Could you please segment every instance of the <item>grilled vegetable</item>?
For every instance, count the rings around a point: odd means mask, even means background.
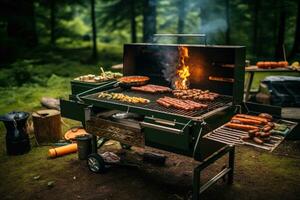
[[[110,99],[115,100],[124,101],[122,102],[137,103],[141,103],[145,104],[150,102],[150,100],[144,98],[136,97],[131,97],[127,95],[125,95],[121,93],[113,93],[101,92],[100,94],[99,92],[98,98],[104,98],[110,100]]]

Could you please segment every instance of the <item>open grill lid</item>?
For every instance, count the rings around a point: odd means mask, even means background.
[[[154,44],[124,44],[123,70],[124,76],[135,75],[150,76],[150,83],[163,85],[172,86],[172,80],[176,74],[179,60],[179,48],[183,46],[188,48],[189,56],[186,60],[186,64],[189,65],[190,74],[189,81],[190,88],[207,89],[224,95],[233,96],[233,100],[234,104],[240,104],[243,99],[244,77],[245,47],[239,46],[215,46],[193,45],[176,45]]]

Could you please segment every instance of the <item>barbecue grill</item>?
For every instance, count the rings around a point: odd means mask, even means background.
[[[267,112],[280,119],[280,108],[253,104],[243,102],[244,74],[245,47],[239,46],[187,45],[163,44],[125,44],[123,61],[124,67],[123,72],[124,76],[137,75],[150,77],[150,83],[165,86],[172,86],[172,77],[178,61],[178,48],[182,46],[187,47],[190,55],[188,62],[191,73],[189,80],[189,87],[202,89],[216,92],[221,95],[212,101],[202,102],[208,105],[207,109],[195,111],[187,111],[163,107],[157,104],[156,100],[164,96],[172,96],[172,94],[146,93],[121,88],[116,81],[110,81],[92,86],[88,84],[88,89],[84,90],[84,83],[77,83],[72,85],[72,90],[77,92],[71,94],[69,100],[61,100],[61,112],[62,116],[76,120],[81,121],[88,132],[93,134],[93,154],[97,153],[97,136],[117,140],[124,144],[143,147],[148,146],[184,155],[189,156],[200,162],[199,166],[194,169],[193,184],[193,199],[199,199],[199,195],[222,177],[227,176],[229,185],[233,182],[234,160],[234,145],[240,144],[238,138],[233,138],[231,134],[236,133],[244,134],[241,132],[222,129],[222,125],[230,120],[235,113],[252,113]],[[228,166],[200,188],[200,172],[214,162],[229,153]],[[119,92],[129,96],[136,96],[150,99],[150,104],[136,104],[99,98],[99,92]],[[118,119],[113,116],[121,112],[136,115],[137,117],[126,119]],[[271,149],[261,148],[272,151],[284,138],[277,138]],[[296,124],[288,122],[291,131]]]

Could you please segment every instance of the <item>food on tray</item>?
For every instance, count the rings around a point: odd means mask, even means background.
[[[80,76],[74,79],[75,80],[86,82],[99,82],[111,80],[116,79],[122,77],[122,74],[117,72],[105,71],[105,73],[102,69],[102,73],[98,76],[91,74]]]
[[[178,98],[185,99],[202,100],[208,100],[212,101],[213,100],[219,96],[219,94],[208,91],[210,90],[193,89],[188,89],[186,90],[174,90],[172,91],[174,96]]]
[[[145,92],[154,93],[160,93],[173,91],[168,87],[156,85],[149,84],[147,85],[136,87],[131,87],[132,90]]]
[[[257,62],[256,65],[258,68],[266,69],[275,68],[283,68],[288,67],[289,63],[286,61],[273,62],[269,61],[264,61],[266,62]]]
[[[261,117],[255,116],[244,114],[238,114],[233,117],[242,118],[253,120],[259,121],[263,124],[267,124],[268,123],[268,119]]]
[[[225,127],[231,128],[234,129],[242,130],[246,131],[253,130],[259,130],[258,127],[252,125],[248,125],[235,123],[230,122],[226,124],[225,123]]]
[[[270,114],[266,113],[261,113],[257,116],[264,118],[265,118],[269,121],[272,121],[273,119],[273,118]]]
[[[117,100],[125,102],[134,103],[141,103],[145,104],[150,102],[150,100],[144,98],[138,97],[134,97],[122,94],[123,93],[114,93],[100,92],[98,96],[98,98],[104,98],[108,100]]]
[[[263,122],[258,120],[244,118],[238,117],[236,117],[235,116],[230,120],[234,123],[244,124],[242,123],[246,124],[255,125],[259,125],[263,124]]]
[[[159,98],[156,102],[162,106],[167,107],[174,107],[174,108],[188,111],[192,111],[202,109],[209,107],[205,104],[198,103],[190,100],[181,100],[176,98],[166,97],[166,96],[162,98]]]
[[[271,139],[270,137],[272,133],[272,131],[276,125],[272,122],[273,118],[270,114],[266,113],[261,113],[257,116],[255,116],[244,114],[236,114],[236,115],[232,117],[231,122],[225,124],[225,126],[230,128],[247,131],[249,133],[246,135],[241,137],[242,140],[246,141],[251,140],[256,143],[259,144],[263,144]]]
[[[145,82],[149,81],[149,77],[145,76],[126,76],[124,77],[123,77],[119,79],[118,80],[123,83],[128,83],[141,82]]]

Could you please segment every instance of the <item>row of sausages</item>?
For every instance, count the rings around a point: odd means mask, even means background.
[[[249,132],[247,133],[249,134],[240,138],[243,140],[247,140],[252,139],[255,143],[262,144],[265,142],[270,140],[271,132],[270,132],[274,127],[274,123],[272,123],[273,117],[270,115],[266,113],[262,113],[257,116],[248,115],[244,114],[238,114],[233,117],[229,123],[225,124],[225,126],[229,128],[241,130]]]
[[[156,101],[156,102],[160,105],[168,108],[171,107],[182,110],[189,111],[193,111],[207,108],[209,106],[205,104],[203,104],[189,100],[182,100],[175,98],[173,98],[165,96],[166,97],[160,98]]]

